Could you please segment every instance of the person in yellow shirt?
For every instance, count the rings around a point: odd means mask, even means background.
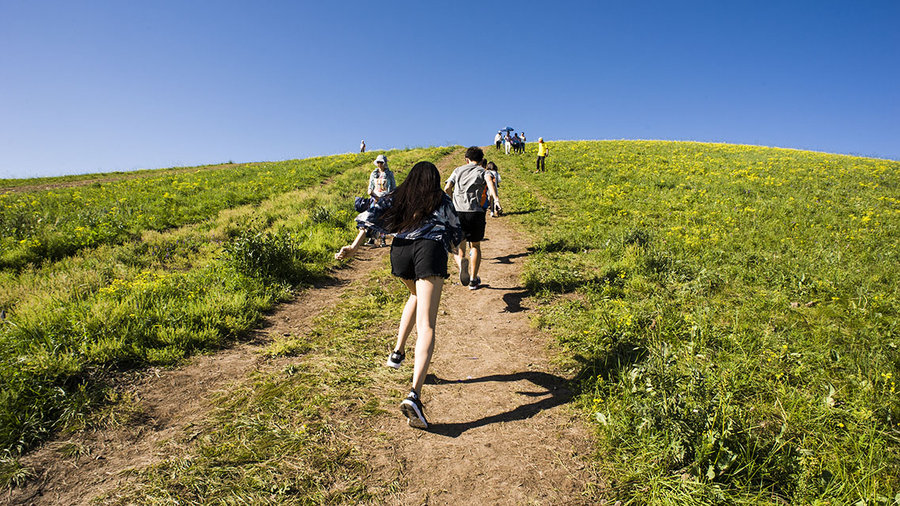
[[[537,161],[536,172],[543,172],[545,167],[545,157],[549,155],[549,148],[544,142],[541,136],[538,141],[538,152]]]

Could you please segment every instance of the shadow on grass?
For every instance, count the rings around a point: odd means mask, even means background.
[[[440,435],[455,438],[468,430],[496,423],[509,422],[528,419],[545,410],[570,402],[573,396],[565,378],[544,372],[530,371],[508,374],[500,374],[461,380],[445,380],[432,375],[428,376],[426,383],[435,384],[446,384],[450,383],[463,384],[491,382],[507,382],[528,381],[544,390],[535,392],[525,391],[515,392],[522,399],[542,397],[534,402],[522,404],[511,410],[486,416],[479,419],[465,422],[447,423],[437,423],[430,426],[428,431]]]
[[[537,210],[533,209],[526,209],[528,210],[515,211],[509,212],[503,211],[502,215],[504,216],[525,215],[534,213]]]

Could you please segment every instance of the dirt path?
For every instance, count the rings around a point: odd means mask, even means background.
[[[480,277],[486,286],[473,292],[457,281],[445,287],[438,320],[436,348],[428,382],[423,389],[423,401],[431,427],[427,432],[407,428],[399,411],[378,420],[376,430],[386,436],[370,451],[371,459],[387,470],[399,460],[408,486],[391,498],[397,504],[597,504],[589,486],[598,482],[582,460],[592,449],[586,426],[567,405],[571,397],[563,379],[548,362],[545,338],[529,325],[529,311],[518,276],[528,247],[502,218],[489,220]]]
[[[358,441],[356,447],[364,450],[375,469],[389,479],[399,463],[406,486],[389,499],[391,503],[408,505],[509,504],[598,504],[592,493],[599,479],[582,458],[588,456],[593,448],[587,427],[567,404],[572,399],[564,378],[552,366],[547,358],[546,339],[529,324],[530,311],[519,276],[530,245],[506,218],[488,219],[480,274],[484,286],[475,292],[459,284],[457,269],[451,260],[452,276],[444,288],[436,331],[436,349],[422,396],[431,427],[426,432],[408,428],[398,409],[376,420],[375,432],[382,435],[378,440]],[[465,163],[458,155],[438,164],[445,179],[455,166]],[[402,380],[411,377],[411,354],[399,373],[396,388],[409,388]],[[414,332],[407,344],[409,354],[414,347]]]
[[[354,445],[371,465],[373,482],[389,482],[401,474],[402,489],[387,499],[389,504],[597,504],[594,493],[599,479],[584,459],[593,447],[587,427],[570,407],[571,393],[566,389],[565,380],[547,360],[546,338],[529,325],[530,308],[518,279],[530,245],[506,218],[489,219],[480,276],[485,286],[473,292],[458,283],[455,266],[444,290],[438,322],[436,351],[422,398],[432,427],[427,432],[409,428],[399,410],[383,401],[389,412],[370,420],[374,424],[355,433]],[[245,380],[254,371],[276,366],[256,353],[274,335],[304,333],[323,308],[331,307],[352,282],[361,280],[387,254],[387,250],[364,250],[347,268],[336,272],[333,281],[304,292],[294,301],[280,307],[254,339],[210,356],[197,357],[183,368],[146,375],[132,387],[141,408],[136,423],[125,423],[123,428],[82,434],[48,444],[21,460],[38,474],[25,488],[15,489],[2,498],[13,504],[88,504],[93,497],[127,484],[129,469],[139,469],[162,460],[161,442],[189,433],[211,410],[209,399]],[[409,384],[412,354],[396,376],[397,382],[379,386],[376,395],[387,400]],[[463,160],[458,150],[437,164],[445,175]],[[410,352],[414,345],[414,334],[408,344]]]

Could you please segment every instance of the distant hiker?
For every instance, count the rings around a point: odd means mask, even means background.
[[[502,140],[502,136],[501,131],[498,131],[494,139],[494,143],[498,152],[501,148]]]
[[[514,153],[520,153],[524,152],[524,144],[521,140],[518,133],[514,135],[512,140],[513,148]]]
[[[367,194],[376,202],[385,195],[396,188],[395,178],[393,172],[389,169],[387,158],[383,155],[378,155],[373,163],[377,167],[370,175]],[[386,246],[385,235],[380,233],[380,246]],[[375,237],[370,237],[366,245],[374,245],[375,241]]]
[[[538,141],[538,150],[536,172],[543,172],[545,168],[545,159],[549,154],[549,148],[544,142],[541,136]]]
[[[500,181],[501,179],[498,166],[493,162],[487,162],[485,169],[485,179],[487,184],[493,183],[496,193],[499,196]],[[500,217],[501,210],[493,197],[488,194],[485,205],[491,217]]]
[[[504,141],[505,154],[509,154],[510,152],[512,141],[509,131],[508,133],[508,130],[505,136]]]
[[[482,206],[486,195],[494,197],[497,209],[501,208],[494,184],[485,181],[484,169],[480,164],[485,157],[481,148],[473,146],[468,148],[465,155],[466,164],[455,169],[446,183],[444,191],[451,195],[454,207],[459,216],[460,223],[464,234],[464,239],[455,258],[459,271],[460,284],[468,286],[470,290],[477,290],[481,285],[481,280],[478,275],[481,261],[481,242],[484,238],[486,222],[485,217],[485,210]],[[471,244],[471,250],[467,256],[466,247],[467,242]],[[471,264],[471,276],[469,269]]]
[[[526,142],[526,137],[523,131],[522,133],[521,131],[520,136],[521,140],[524,145],[527,141]]]
[[[462,238],[460,223],[450,198],[441,191],[439,171],[432,162],[422,161],[413,166],[404,182],[393,191],[377,201],[372,208],[358,215],[356,219],[360,231],[351,245],[342,247],[335,257],[339,259],[351,258],[357,250],[367,228],[393,236],[390,255],[392,274],[400,278],[410,293],[403,310],[399,325],[396,344],[386,363],[388,367],[399,368],[405,358],[405,343],[415,323],[417,333],[412,388],[407,397],[401,402],[400,410],[407,417],[409,426],[423,429],[428,427],[421,398],[421,390],[425,380],[434,349],[436,319],[444,280],[449,277],[447,266],[448,253],[455,251]]]
[[[366,145],[364,140],[361,140],[360,149],[360,153],[365,153],[366,149]]]

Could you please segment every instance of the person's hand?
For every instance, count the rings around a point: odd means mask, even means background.
[[[342,260],[350,258],[355,253],[356,249],[352,245],[348,245],[341,248],[339,252],[334,255],[337,260]]]

